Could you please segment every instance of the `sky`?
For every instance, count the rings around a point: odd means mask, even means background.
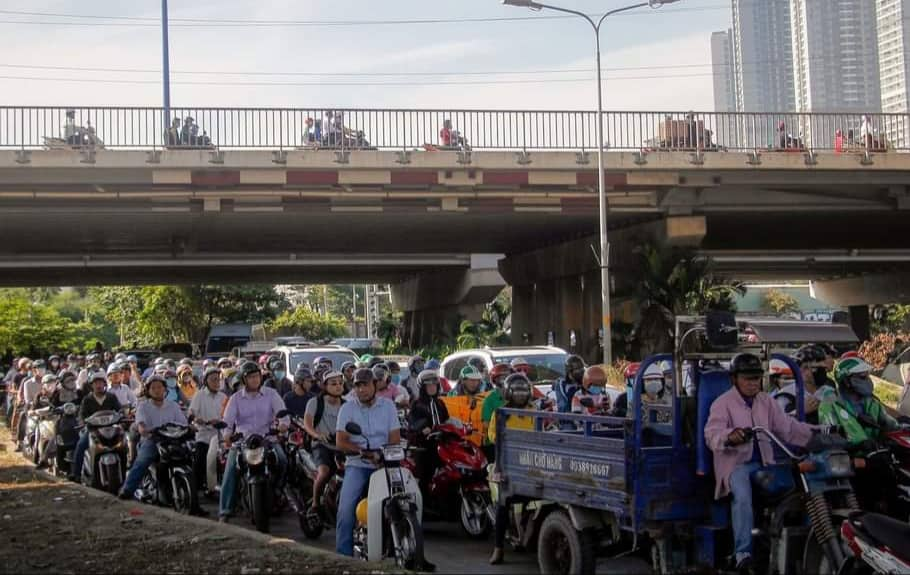
[[[171,100],[175,107],[316,107],[519,109],[593,109],[595,105],[594,32],[581,18],[506,6],[493,0],[170,0]],[[0,0],[0,105],[97,106],[161,106],[162,100],[160,0]],[[730,0],[682,0],[656,10],[646,8],[607,20],[602,31],[605,110],[713,111],[710,32],[730,28]],[[595,15],[628,4],[631,0],[551,0],[555,4]]]

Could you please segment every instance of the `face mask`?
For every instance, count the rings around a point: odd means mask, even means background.
[[[391,380],[392,384],[397,385],[401,382],[401,378],[400,374],[394,374],[391,376]]]
[[[663,388],[663,383],[659,380],[646,380],[644,383],[644,387],[646,392],[651,395],[657,395]]]
[[[167,378],[166,381],[167,387],[172,388],[176,387],[177,383],[176,379],[174,378]]]
[[[593,395],[602,395],[604,390],[603,386],[592,386],[589,388],[589,392]]]
[[[850,384],[856,394],[862,397],[870,397],[873,395],[874,385],[871,379],[867,376],[855,376],[850,378]]]
[[[275,371],[274,374],[276,378],[276,379],[280,380],[284,379],[284,378],[286,374],[284,371]]]

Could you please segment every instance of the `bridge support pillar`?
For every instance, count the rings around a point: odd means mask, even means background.
[[[471,255],[471,269],[456,269],[420,274],[409,280],[392,286],[392,299],[395,309],[404,312],[402,340],[410,350],[442,344],[451,346],[458,334],[461,320],[480,321],[485,305],[493,301],[506,284],[496,267],[501,254],[480,254]]]

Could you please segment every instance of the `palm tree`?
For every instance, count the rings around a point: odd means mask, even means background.
[[[716,274],[712,259],[698,255],[691,249],[680,248],[658,249],[654,246],[645,244],[638,251],[641,278],[638,282],[641,313],[635,336],[641,358],[656,353],[672,351],[676,315],[701,315],[710,309],[736,311],[735,297],[745,295],[746,289],[741,282],[733,281]]]

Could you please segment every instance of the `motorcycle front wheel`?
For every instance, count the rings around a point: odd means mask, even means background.
[[[422,567],[424,559],[424,545],[422,527],[417,517],[416,508],[412,505],[409,511],[401,514],[399,518],[393,522],[392,527],[395,533],[393,541],[397,543],[395,551],[396,566],[409,570],[417,570]]]
[[[271,504],[269,500],[269,485],[265,482],[255,483],[251,488],[250,505],[253,522],[258,532],[268,533],[270,529]]]
[[[175,473],[174,482],[173,504],[176,511],[182,514],[189,514],[198,507],[196,490],[194,489],[192,484],[191,475],[184,473]]]
[[[461,502],[460,509],[460,516],[462,528],[469,537],[477,539],[483,539],[487,537],[491,529],[491,522],[486,508],[491,505],[489,493],[474,491],[464,492]]]

